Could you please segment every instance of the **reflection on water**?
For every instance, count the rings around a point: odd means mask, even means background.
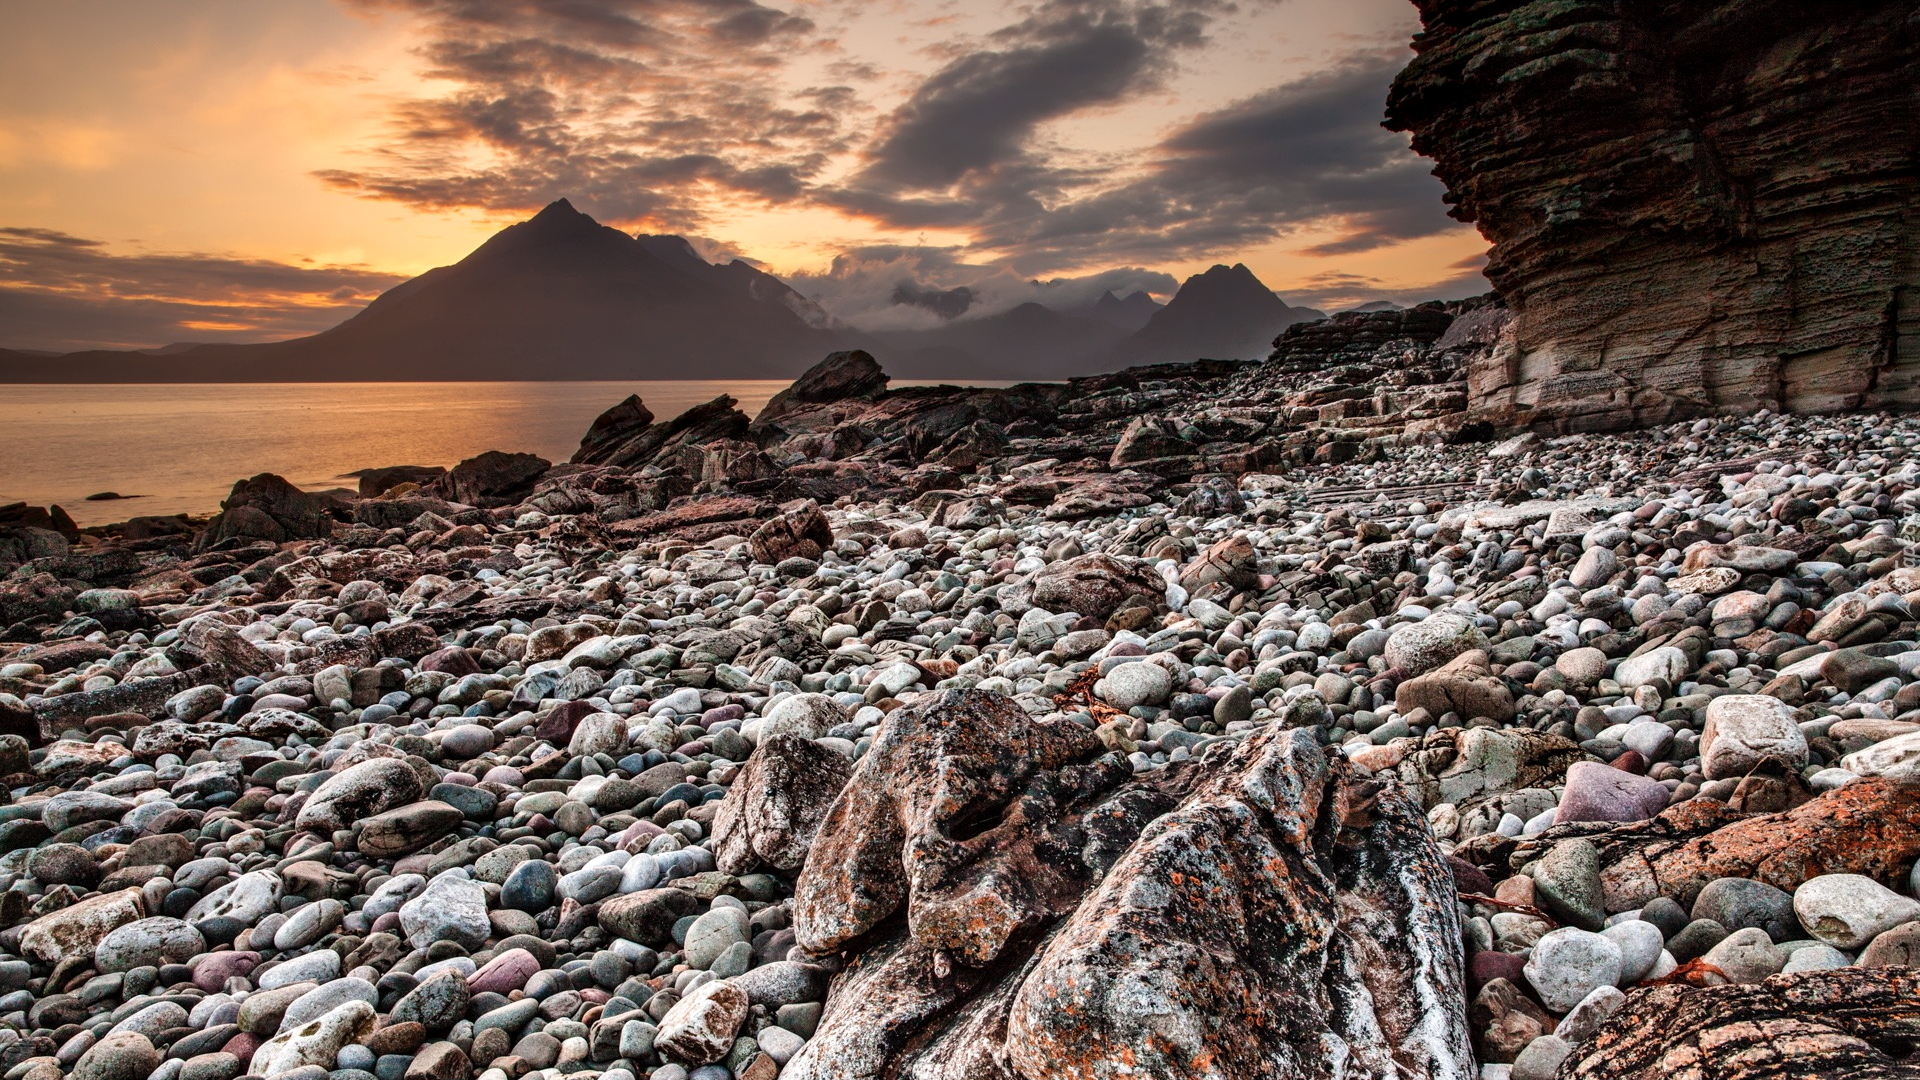
[[[345,472],[398,464],[449,465],[488,449],[533,452],[558,463],[570,456],[593,418],[628,394],[636,392],[659,419],[726,393],[752,416],[786,381],[734,381],[54,385],[0,386],[0,503],[60,504],[83,526],[145,515],[212,512],[236,479],[262,472],[278,473],[306,490],[354,486]],[[86,503],[85,495],[107,491],[146,498]]]

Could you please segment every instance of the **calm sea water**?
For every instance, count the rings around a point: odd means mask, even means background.
[[[534,453],[558,463],[571,455],[594,417],[629,394],[636,392],[659,419],[726,393],[752,416],[786,381],[728,381],[74,385],[11,385],[0,387],[0,503],[60,504],[83,526],[141,516],[215,511],[235,480],[263,472],[278,473],[306,490],[355,486],[347,472],[399,464],[448,465],[489,449]],[[142,498],[88,503],[86,495],[108,491]]]

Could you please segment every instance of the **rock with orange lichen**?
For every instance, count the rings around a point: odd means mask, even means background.
[[[1083,728],[1031,719],[1002,697],[953,691],[892,714],[833,809],[796,888],[793,928],[802,947],[845,956],[817,1035],[781,1074],[799,1079],[906,1074],[921,1078],[1318,1077],[1466,1080],[1475,1074],[1467,1037],[1459,922],[1452,877],[1414,799],[1393,781],[1363,779],[1303,731],[1274,730],[1139,780]]]
[[[1667,896],[1688,907],[1707,884],[1722,877],[1750,878],[1789,892],[1812,877],[1837,873],[1862,874],[1886,884],[1903,883],[1920,853],[1920,789],[1867,777],[1780,814],[1742,815],[1721,803],[1701,799],[1678,804],[1651,820],[1610,827],[1593,823],[1559,826],[1527,841],[1488,844],[1481,853],[1503,850],[1504,860],[1515,871],[1543,856],[1556,842],[1577,836],[1590,840],[1598,850],[1604,907],[1610,913],[1639,908],[1657,896]]]
[[[1910,969],[1843,969],[1773,976],[1758,983],[1707,987],[1664,985],[1636,991],[1564,1065],[1559,1075],[1568,1080],[1866,1080],[1911,1080],[1920,1076],[1920,1064],[1912,1060],[1911,1049],[1920,1024],[1920,973]]]

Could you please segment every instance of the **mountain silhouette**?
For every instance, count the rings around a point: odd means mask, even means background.
[[[1263,359],[1271,352],[1273,340],[1287,325],[1326,317],[1315,309],[1292,307],[1266,287],[1244,264],[1216,265],[1203,273],[1189,277],[1166,306],[1153,313],[1140,330],[1113,346],[1106,355],[1113,365],[1186,361],[1197,359]]]
[[[1129,331],[1139,331],[1163,307],[1144,291],[1136,291],[1122,299],[1109,290],[1102,295],[1096,303],[1087,308],[1070,311],[1068,313],[1109,323]]]
[[[0,381],[257,381],[655,379],[792,377],[829,352],[865,343],[782,282],[742,261],[709,265],[680,237],[632,236],[598,223],[562,199],[498,233],[456,264],[432,269],[385,292],[352,318],[320,334],[276,343],[197,345],[160,355],[101,351],[70,354],[58,365],[0,351]]]

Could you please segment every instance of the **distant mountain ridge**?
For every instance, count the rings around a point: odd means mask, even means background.
[[[430,270],[385,292],[352,318],[320,334],[276,343],[198,345],[160,355],[103,351],[69,354],[56,369],[0,352],[0,381],[137,381],[624,380],[654,378],[788,378],[829,352],[866,343],[783,282],[741,261],[716,266],[701,259],[679,237],[631,236],[598,223],[561,198],[532,218],[501,230],[460,262]]]
[[[1216,267],[1188,279],[1164,308],[1143,291],[1121,298],[1108,291],[1093,304],[1063,311],[1032,302],[990,315],[956,318],[933,329],[866,333],[844,324],[780,279],[742,260],[711,264],[678,235],[627,234],[599,223],[560,198],[530,219],[504,228],[457,263],[433,269],[391,288],[342,324],[309,337],[259,344],[177,344],[151,349],[60,354],[0,349],[0,382],[506,381],[791,378],[831,351],[866,348],[897,378],[1053,380],[1151,362],[1263,358],[1283,328],[1321,313],[1285,304],[1242,265]]]

